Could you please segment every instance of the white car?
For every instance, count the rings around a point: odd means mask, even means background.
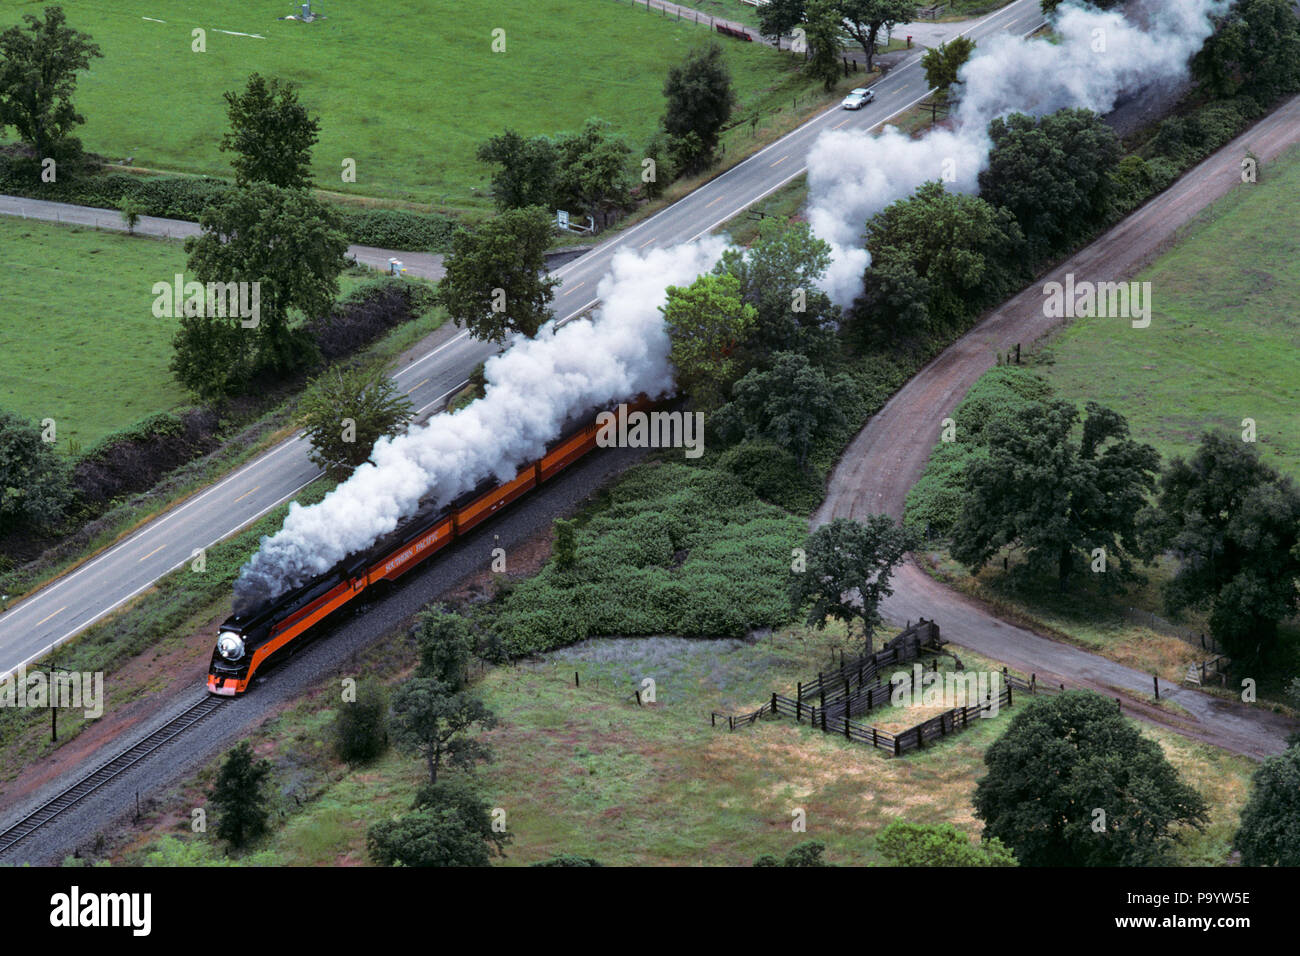
[[[866,104],[870,102],[874,99],[874,92],[866,88],[859,88],[851,91],[843,100],[841,104],[843,109],[854,110],[860,109]]]

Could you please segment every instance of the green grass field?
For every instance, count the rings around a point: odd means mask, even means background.
[[[1277,467],[1300,479],[1300,298],[1300,258],[1296,257],[1295,223],[1300,220],[1300,150],[1268,165],[1258,185],[1243,185],[1207,210],[1181,241],[1137,278],[1152,283],[1153,317],[1149,328],[1134,330],[1126,320],[1076,319],[1049,344],[1055,363],[1039,368],[1063,397],[1080,403],[1092,399],[1127,416],[1138,439],[1152,444],[1165,456],[1191,453],[1204,429],[1218,426],[1240,435],[1244,418],[1255,419],[1262,453]]]
[[[59,448],[66,451],[71,438],[87,449],[105,435],[185,401],[185,393],[168,372],[176,320],[153,317],[151,286],[184,271],[185,255],[178,243],[0,216],[0,274],[4,277],[0,300],[0,406],[34,419],[54,418]]]
[[[212,0],[200,8],[182,0],[150,0],[146,4],[104,0],[82,0],[67,9],[71,25],[92,35],[104,54],[79,81],[76,103],[87,121],[80,134],[87,148],[116,161],[131,156],[136,166],[227,176],[229,159],[217,147],[227,125],[223,92],[242,87],[251,71],[275,75],[300,83],[302,100],[322,123],[321,138],[313,153],[319,186],[359,195],[485,208],[489,169],[473,159],[478,144],[508,125],[530,136],[576,129],[592,115],[606,119],[639,150],[655,130],[663,110],[662,87],[668,68],[710,35],[708,29],[611,0],[514,0],[469,4],[448,0],[324,0],[315,7],[328,18],[311,24],[276,19],[299,8],[283,0]],[[792,59],[762,45],[724,42],[742,110],[789,104],[791,96],[808,88]],[[7,4],[0,14],[0,29],[44,4]],[[357,183],[344,185],[339,173],[345,157],[357,161]],[[206,29],[206,53],[191,52],[193,28]],[[493,30],[504,30],[505,52],[492,52]]]
[[[1024,705],[1020,698],[1013,707],[921,752],[898,759],[783,718],[733,732],[710,727],[709,712],[751,710],[777,688],[787,690],[825,665],[843,633],[793,628],[753,644],[666,638],[597,640],[555,652],[535,662],[489,670],[478,686],[502,723],[487,736],[497,759],[476,772],[491,806],[502,808],[513,840],[502,865],[526,865],[564,852],[594,857],[607,865],[749,865],[762,853],[784,854],[803,840],[823,841],[831,863],[879,864],[874,835],[893,818],[925,823],[952,822],[974,836],[982,829],[970,806],[975,783],[985,772],[982,755]],[[250,862],[266,865],[354,865],[366,863],[365,836],[370,823],[406,812],[425,771],[420,761],[392,750],[371,765],[350,770],[331,758],[327,742],[338,684],[329,682],[267,726],[254,746],[275,766],[278,798],[286,822],[261,843]],[[1255,764],[1251,761],[1139,724],[1213,808],[1206,830],[1182,832],[1176,860],[1185,865],[1224,865]],[[119,859],[136,861],[165,833],[192,840],[184,814],[162,808]],[[901,729],[933,715],[904,708],[882,708],[870,720],[883,729]],[[365,654],[369,671],[381,656],[389,672],[410,654],[393,643]],[[175,806],[189,807],[201,801],[200,782],[212,780],[213,764],[176,799]],[[638,708],[631,691],[647,676],[655,678],[657,702]],[[221,851],[205,840],[193,847],[199,862],[215,862]],[[792,810],[806,811],[807,833],[793,832]],[[967,668],[997,667],[962,650]]]
[[[188,404],[189,399],[169,370],[176,319],[154,317],[152,285],[185,273],[186,256],[179,243],[39,221],[0,216],[0,406],[36,420],[54,418],[58,447],[66,452],[71,438],[86,451],[99,439],[151,415]],[[406,347],[437,325],[433,318],[394,332],[371,348],[380,350],[389,339]],[[340,295],[344,295],[367,278],[348,272],[340,277]]]

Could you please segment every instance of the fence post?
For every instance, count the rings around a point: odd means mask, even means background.
[[[774,715],[778,714],[777,694],[773,692],[771,700],[771,710]]]
[[[900,744],[901,736],[894,736],[894,756],[901,756]]]
[[[821,731],[826,732],[827,728],[826,713],[824,707],[820,710],[821,722]]]
[[[1116,696],[1117,708],[1118,712],[1122,714],[1122,703],[1120,698]]]
[[[1005,685],[1006,689],[1007,699],[1007,705],[1012,707],[1013,703],[1012,688],[1009,683]]]
[[[734,732],[734,719],[735,721],[734,715],[729,717],[729,721],[730,727],[728,728]]]
[[[580,687],[580,679],[578,671],[575,671],[574,675],[575,679],[575,688]]]
[[[1155,695],[1155,699],[1158,700],[1160,699],[1159,694],[1159,690],[1158,675],[1153,675],[1153,679]]]
[[[716,728],[716,716],[717,716],[716,712],[711,712],[711,727]]]
[[[802,701],[802,682],[797,683],[797,701],[800,702]]]

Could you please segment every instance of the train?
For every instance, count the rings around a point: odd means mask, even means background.
[[[326,572],[247,613],[230,615],[219,627],[207,678],[208,693],[221,696],[240,696],[247,692],[258,675],[294,651],[344,610],[389,588],[436,555],[597,448],[597,415],[591,415],[584,424],[576,424],[548,445],[544,455],[520,468],[514,477],[501,483],[490,478],[442,508],[429,501],[396,528],[363,551],[353,553]],[[629,410],[643,411],[657,404],[644,395],[627,404]]]

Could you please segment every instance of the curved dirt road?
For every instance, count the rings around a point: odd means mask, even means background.
[[[977,379],[993,364],[995,353],[1034,341],[1061,321],[1043,316],[1042,284],[1074,273],[1076,280],[1115,281],[1131,278],[1204,209],[1234,188],[1243,188],[1240,163],[1249,148],[1264,164],[1300,141],[1300,99],[1292,99],[1194,169],[1077,255],[993,312],[911,379],[853,440],[830,479],[827,498],[813,519],[814,527],[834,518],[884,513],[901,519],[907,492],[921,476],[942,424]],[[1125,711],[1255,759],[1281,752],[1295,723],[1268,711],[1216,698],[1197,690],[1161,686],[1162,696],[1174,701],[1192,715],[1192,719],[1153,707],[1142,700],[1152,689],[1151,675],[1001,621],[978,602],[947,588],[909,561],[895,573],[894,594],[881,605],[885,617],[898,623],[923,616],[937,620],[946,639],[1050,682],[1087,687],[1124,699]]]

